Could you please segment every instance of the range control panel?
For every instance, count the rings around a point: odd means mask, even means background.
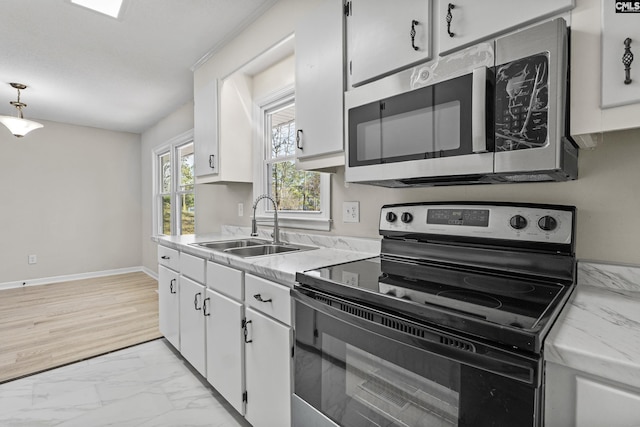
[[[420,234],[434,234],[458,236],[567,244],[571,243],[574,212],[573,208],[562,209],[543,205],[494,205],[430,204],[385,205],[381,210],[380,231],[393,231]]]

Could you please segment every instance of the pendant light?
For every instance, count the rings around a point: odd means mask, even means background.
[[[15,137],[22,137],[33,130],[44,127],[43,125],[37,122],[29,120],[23,118],[22,108],[28,106],[20,101],[20,91],[26,89],[26,85],[19,83],[10,83],[11,86],[17,90],[17,101],[10,101],[10,104],[14,106],[18,111],[18,117],[8,116],[0,116],[0,123],[4,124]]]

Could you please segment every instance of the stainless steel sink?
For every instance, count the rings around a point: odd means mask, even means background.
[[[267,240],[255,239],[237,239],[239,240],[219,241],[195,243],[193,245],[202,247],[213,250],[222,251],[233,248],[242,248],[268,244],[271,242]]]
[[[267,244],[256,246],[231,248],[224,251],[226,253],[246,258],[247,257],[253,257],[269,255],[282,254],[286,253],[304,251],[316,249],[316,247],[291,244]]]
[[[207,249],[221,252],[245,258],[288,253],[311,250],[317,247],[285,243],[273,244],[270,240],[255,239],[251,238],[249,239],[242,239],[223,241],[218,241],[195,243],[191,245],[203,247]]]

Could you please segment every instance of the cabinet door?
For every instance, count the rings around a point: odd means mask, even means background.
[[[417,63],[428,60],[431,56],[431,0],[402,0],[398,1],[378,0],[351,0],[346,21],[347,31],[347,48],[349,64],[350,82],[353,87]]]
[[[438,13],[433,24],[438,27],[439,55],[441,56],[470,45],[479,41],[487,39],[528,24],[555,15],[572,8],[575,4],[575,0],[512,0],[507,2],[502,0],[438,0]],[[450,13],[450,25],[446,24]]]
[[[612,427],[637,426],[640,422],[640,394],[620,389],[614,386],[577,376],[576,381],[576,426],[583,427],[594,427],[605,426]]]
[[[244,414],[243,399],[242,395],[245,389],[243,372],[244,362],[244,346],[242,330],[243,304],[226,297],[207,288],[203,311],[206,320],[207,372],[207,380],[240,414]]]
[[[183,276],[180,276],[180,285],[179,289],[180,301],[180,351],[183,357],[199,372],[206,377],[205,348],[205,325],[202,307],[205,296],[205,287]]]
[[[218,173],[219,152],[218,147],[218,142],[219,138],[218,129],[219,118],[218,111],[218,84],[217,80],[213,80],[198,90],[194,94],[194,125],[195,173],[196,177]]]
[[[247,401],[245,418],[255,427],[291,427],[291,333],[290,328],[248,307],[246,311],[247,333],[245,348]]]
[[[304,158],[343,151],[343,94],[344,90],[343,37],[343,25],[342,0],[327,0],[296,26],[295,34],[296,88],[296,123],[298,140],[296,152],[296,158]]]
[[[163,266],[158,266],[158,273],[159,314],[159,330],[164,336],[176,349],[180,350],[179,330],[179,304],[178,281],[179,277],[178,273]]]
[[[602,66],[602,104],[604,108],[634,103],[640,103],[640,13],[616,13],[615,2],[603,2]],[[623,55],[627,55],[627,60],[631,60],[628,81],[623,60]],[[625,42],[629,38],[629,50],[625,49]],[[635,56],[629,56],[627,52]]]

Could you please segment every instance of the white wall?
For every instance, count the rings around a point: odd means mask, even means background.
[[[141,220],[140,191],[140,135],[42,121],[44,128],[35,131],[20,139],[15,138],[3,127],[0,131],[0,223],[2,227],[0,250],[0,284],[35,279],[140,266],[141,260],[140,228]],[[28,254],[37,254],[37,265],[27,265]]]

